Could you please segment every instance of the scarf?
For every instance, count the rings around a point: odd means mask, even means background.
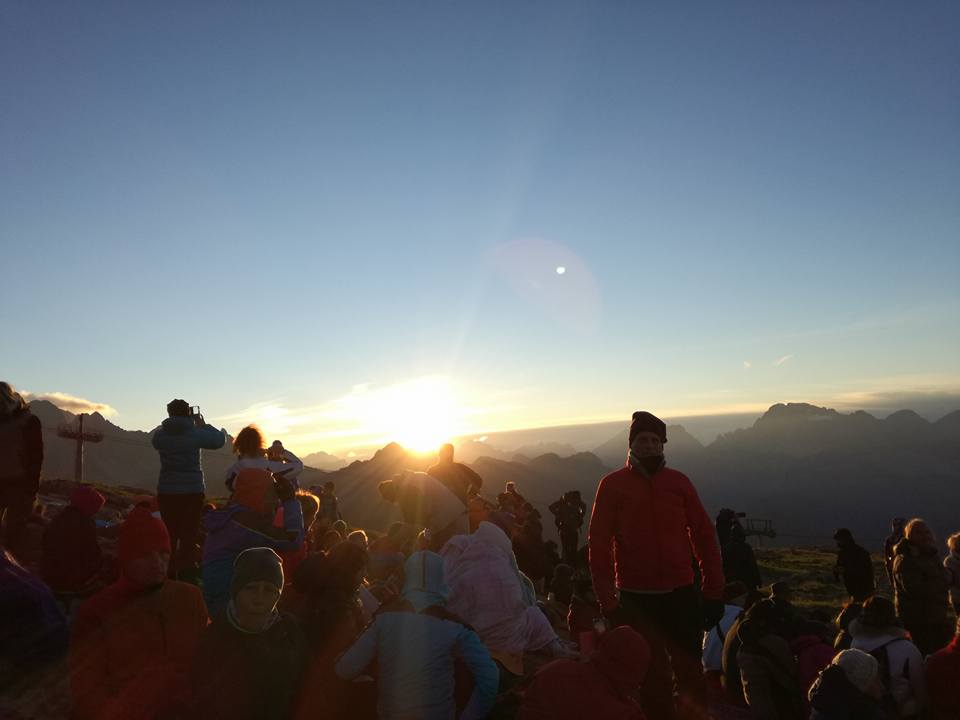
[[[628,454],[627,465],[633,470],[642,474],[647,477],[651,477],[664,466],[665,460],[664,455],[641,457],[635,454],[634,450],[630,450]]]

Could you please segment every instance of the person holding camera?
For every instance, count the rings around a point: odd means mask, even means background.
[[[153,435],[152,444],[159,454],[161,465],[158,482],[157,496],[161,516],[169,532],[171,543],[170,577],[196,584],[200,576],[196,558],[196,548],[205,496],[205,486],[201,460],[201,449],[217,450],[225,445],[225,434],[205,422],[197,407],[191,407],[185,400],[175,399],[167,405],[168,417]]]

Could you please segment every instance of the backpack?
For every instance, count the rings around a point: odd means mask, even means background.
[[[900,714],[896,701],[891,693],[892,677],[893,677],[887,647],[892,644],[902,639],[898,638],[885,643],[868,653],[877,660],[879,665],[879,674],[883,690],[881,705],[888,718],[899,718]],[[904,661],[903,668],[899,671],[904,679],[909,679],[909,659]]]

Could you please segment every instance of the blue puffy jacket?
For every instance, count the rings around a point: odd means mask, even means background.
[[[153,435],[152,442],[154,448],[159,451],[161,466],[158,483],[158,494],[204,494],[205,488],[201,460],[201,449],[215,450],[223,447],[225,440],[224,433],[210,425],[198,426],[191,417],[168,417]]]

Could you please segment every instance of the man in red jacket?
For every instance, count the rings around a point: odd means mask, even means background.
[[[705,689],[700,670],[700,646],[703,630],[714,627],[722,617],[724,579],[720,552],[713,525],[688,477],[665,466],[663,452],[666,435],[666,424],[649,412],[636,412],[631,421],[627,466],[604,477],[598,486],[588,534],[589,560],[595,591],[603,612],[613,625],[631,625],[647,639],[652,651],[651,669],[641,691],[645,711],[651,718],[668,719],[676,717],[672,694],[671,666],[679,685],[683,714],[705,715]],[[702,577],[702,599],[696,594],[690,549],[699,564]]]
[[[943,720],[960,717],[960,692],[957,688],[957,683],[960,678],[960,620],[958,620],[955,636],[949,645],[926,658],[926,674],[927,686],[933,708],[933,717],[937,720]]]

